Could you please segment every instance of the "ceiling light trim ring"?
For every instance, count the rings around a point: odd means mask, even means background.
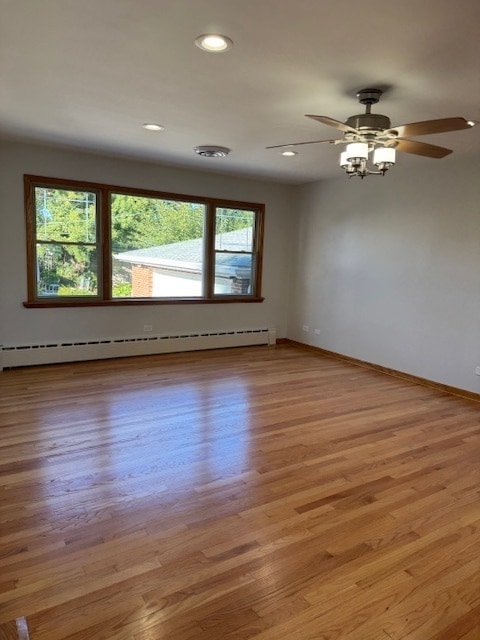
[[[166,128],[162,125],[157,123],[151,123],[147,122],[141,125],[143,126],[141,127],[149,131],[164,131],[165,129]]]
[[[233,46],[233,41],[229,37],[219,34],[210,33],[208,34],[202,34],[195,39],[195,45],[202,50],[211,53],[222,53],[230,50]]]
[[[231,150],[227,147],[212,145],[202,145],[194,147],[194,152],[203,157],[213,158],[221,158],[225,157],[229,154]]]

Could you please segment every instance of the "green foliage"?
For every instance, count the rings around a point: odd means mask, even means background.
[[[95,243],[96,239],[96,223],[95,194],[87,192],[78,192],[54,189],[36,187],[36,216],[37,236],[38,240],[61,242],[72,242]]]
[[[37,257],[39,275],[39,289],[48,291],[50,285],[59,285],[58,295],[89,295],[96,293],[97,268],[96,261],[96,218],[95,193],[81,192],[37,187],[35,191],[36,205]]]
[[[191,239],[202,237],[204,224],[204,205],[192,203],[134,196],[129,195],[115,194],[112,199],[111,212],[112,226],[111,224],[112,244],[115,252],[158,246]]]
[[[97,281],[96,252],[95,247],[71,244],[58,244],[37,244],[37,258],[40,292],[48,289],[50,285],[75,289],[83,288],[88,290],[89,295],[96,294]],[[65,292],[62,295],[74,295]]]
[[[120,283],[122,284],[114,285],[112,288],[112,295],[114,298],[119,297],[131,297],[132,289],[132,285],[129,283]]]
[[[250,227],[254,225],[255,216],[254,212],[250,211],[222,208],[218,208],[216,212],[216,218],[215,233],[219,234]]]
[[[71,287],[61,286],[58,290],[58,296],[85,296],[92,295],[92,292],[87,289],[83,289],[78,287]]]

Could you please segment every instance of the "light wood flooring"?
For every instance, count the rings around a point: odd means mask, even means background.
[[[278,345],[18,369],[0,373],[0,624],[26,616],[31,640],[480,640],[480,404],[290,346]]]

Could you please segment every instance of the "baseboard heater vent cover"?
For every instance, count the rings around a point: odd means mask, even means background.
[[[104,338],[96,340],[86,340],[54,342],[42,344],[16,345],[1,347],[2,364],[3,368],[65,362],[154,354],[243,346],[275,344],[276,340],[276,330],[269,328],[244,329],[191,333],[181,333],[169,335],[158,335]]]

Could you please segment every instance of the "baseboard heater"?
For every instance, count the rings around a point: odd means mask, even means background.
[[[1,357],[0,364],[3,368],[110,358],[222,348],[244,346],[276,344],[276,330],[271,328],[261,328],[259,329],[240,329],[210,332],[186,333],[166,335],[122,337],[93,340],[65,341],[55,343],[3,346],[0,353]]]

